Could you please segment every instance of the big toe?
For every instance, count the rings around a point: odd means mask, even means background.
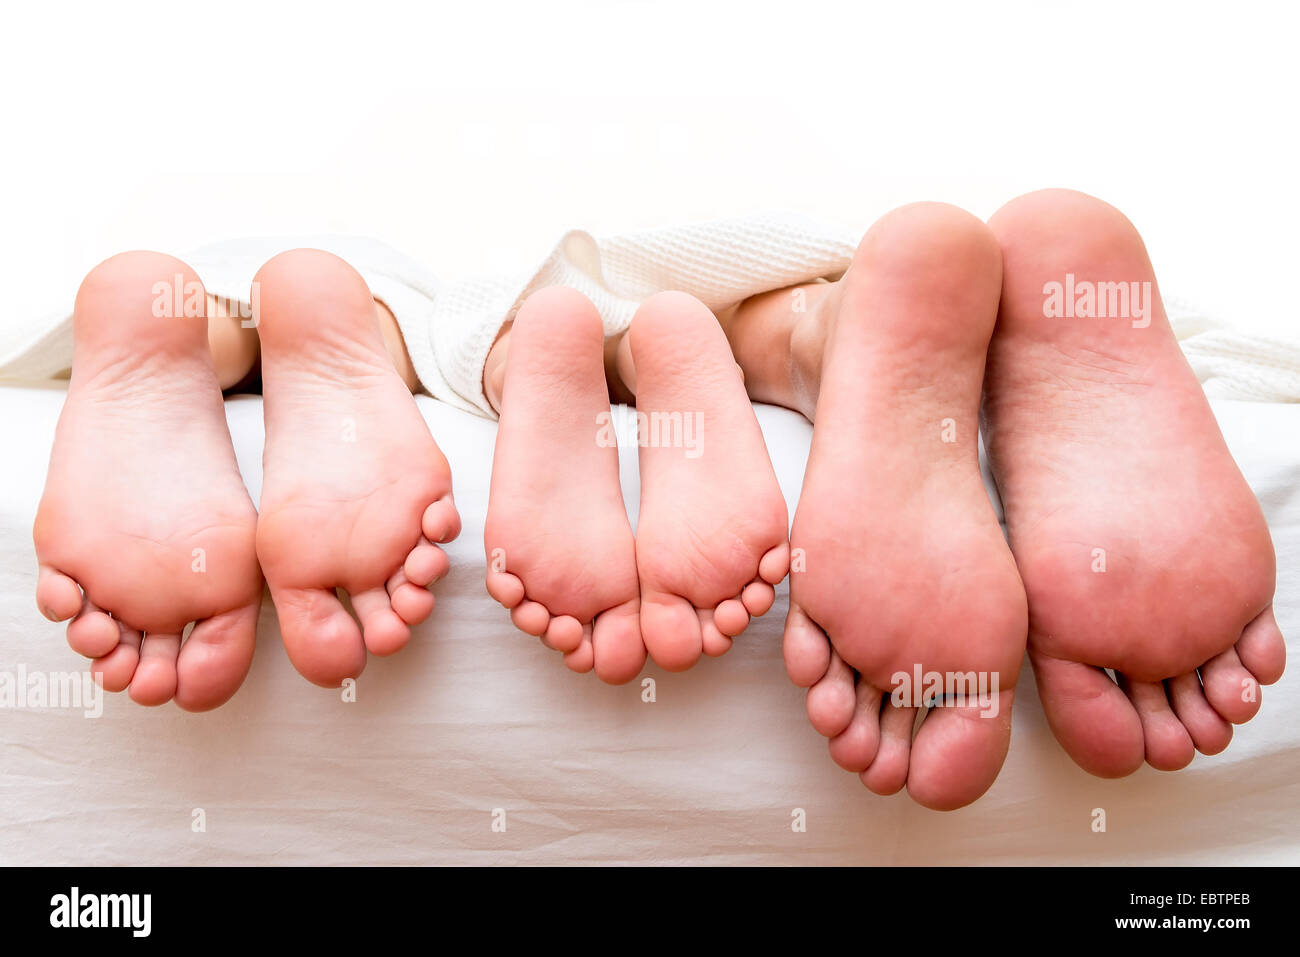
[[[272,591],[283,641],[287,653],[295,668],[308,680],[323,687],[336,688],[346,679],[358,677],[365,667],[366,651],[360,630],[332,590],[324,589],[281,589]]]
[[[1084,664],[1056,658],[1030,650],[1030,655],[1046,717],[1057,740],[1076,763],[1085,770],[1100,777],[1120,777],[1133,773],[1143,763],[1145,752],[1143,729],[1137,713],[1123,692],[1103,670]]]
[[[633,679],[644,667],[647,651],[641,632],[641,617],[638,598],[601,613],[594,621],[591,638],[594,670],[601,680],[611,684],[621,684]]]
[[[178,706],[187,711],[205,711],[217,707],[230,699],[246,677],[253,658],[260,601],[260,594],[257,602],[198,622],[182,647],[177,662],[177,682],[175,698]]]
[[[971,803],[985,793],[996,779],[1008,752],[1011,734],[1011,714],[1014,691],[1008,688],[978,704],[947,705],[930,709],[912,743],[907,785],[910,796],[923,806],[936,810],[953,810]]]
[[[650,592],[642,595],[640,615],[641,634],[650,657],[661,667],[669,671],[682,671],[688,669],[698,661],[703,651],[703,640],[698,613],[691,603],[679,596],[661,592]]]

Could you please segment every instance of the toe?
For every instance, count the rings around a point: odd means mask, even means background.
[[[1285,668],[1286,654],[1285,640],[1277,623],[1272,605],[1247,626],[1237,644],[1236,649],[1241,662],[1261,684],[1268,685],[1279,680]]]
[[[737,599],[729,599],[722,602],[714,609],[713,620],[717,628],[723,635],[734,638],[743,632],[749,623],[749,614],[741,600]]]
[[[682,597],[665,592],[650,592],[641,596],[640,627],[645,647],[657,665],[669,671],[683,671],[695,664],[702,654],[702,634],[696,609]]]
[[[594,669],[601,680],[611,684],[622,684],[635,678],[644,667],[647,651],[641,630],[644,618],[639,599],[635,598],[603,612],[597,616],[592,626],[591,639]]]
[[[733,645],[732,637],[722,632],[717,625],[713,611],[705,609],[696,609],[700,623],[703,654],[710,657],[719,657],[727,652]]]
[[[783,640],[783,654],[787,672],[792,682],[799,687],[811,687],[826,674],[831,662],[832,652],[829,640],[823,631],[798,606],[791,602],[786,621]]]
[[[386,586],[392,610],[408,625],[416,625],[426,620],[433,610],[435,603],[435,596],[425,587],[416,585],[409,581],[404,571],[399,569],[389,580]]]
[[[1051,657],[1031,650],[1030,656],[1046,718],[1057,740],[1079,766],[1097,776],[1111,778],[1132,774],[1142,763],[1146,754],[1142,724],[1128,698],[1103,670],[1084,664]]]
[[[254,654],[260,594],[257,602],[198,622],[180,650],[176,666],[177,678],[175,699],[178,706],[187,711],[206,711],[221,705],[231,698],[246,677]]]
[[[880,709],[882,692],[860,679],[857,684],[855,709],[850,723],[846,729],[829,741],[830,756],[840,767],[859,774],[870,766],[876,755],[880,740]]]
[[[355,620],[348,613],[332,589],[281,589],[273,588],[272,593],[285,649],[296,669],[308,680],[323,687],[336,688],[346,679],[358,677],[364,668],[366,659],[366,648]]]
[[[1261,688],[1254,675],[1244,667],[1234,648],[1230,648],[1204,664],[1200,669],[1206,698],[1220,716],[1234,724],[1241,724],[1253,718],[1258,711],[1261,703]]]
[[[128,689],[129,696],[139,704],[147,706],[159,706],[174,697],[177,687],[177,660],[182,637],[178,634],[146,634],[143,639],[138,663]]]
[[[521,580],[514,575],[507,572],[497,572],[489,571],[486,580],[486,589],[491,597],[507,609],[513,609],[523,601],[525,593],[525,589]]]
[[[98,658],[108,655],[119,641],[120,631],[118,623],[86,598],[81,608],[67,628],[67,641],[74,651],[90,658]]]
[[[759,577],[764,581],[772,585],[779,584],[785,577],[789,570],[790,564],[790,547],[787,541],[767,551],[759,561]]]
[[[594,652],[591,626],[586,626],[583,633],[583,637],[577,649],[563,655],[563,660],[567,668],[579,673],[588,673],[594,668]]]
[[[544,606],[537,602],[529,600],[524,600],[516,605],[511,611],[511,618],[516,627],[520,630],[535,637],[540,637],[545,634],[550,621],[550,614]]]
[[[935,810],[952,810],[971,804],[990,788],[1001,769],[1009,750],[1014,689],[1006,689],[978,703],[958,705],[948,704],[930,709],[912,742],[907,781],[908,794],[921,805]]]
[[[98,658],[91,663],[91,673],[104,690],[115,693],[125,690],[129,685],[139,663],[142,638],[141,632],[119,625],[120,637],[117,646],[104,657]]]
[[[576,618],[566,615],[558,615],[551,618],[543,637],[550,648],[566,654],[576,650],[584,638],[584,627]]]
[[[901,790],[907,780],[913,728],[917,712],[915,707],[897,707],[886,697],[881,710],[880,723],[880,740],[876,756],[869,767],[859,775],[866,788],[877,794],[885,796],[894,794]]]
[[[74,580],[45,564],[41,564],[39,568],[36,595],[37,604],[42,613],[47,619],[57,622],[64,621],[76,615],[83,605],[82,591]]]
[[[1212,708],[1205,696],[1199,676],[1195,671],[1167,681],[1167,693],[1174,712],[1190,736],[1195,748],[1203,754],[1210,755],[1222,752],[1231,742],[1232,726]]]
[[[424,535],[431,543],[446,543],[455,539],[461,531],[461,519],[455,507],[452,497],[449,495],[432,503],[424,512],[421,525]]]
[[[1123,679],[1122,685],[1136,711],[1141,724],[1145,743],[1144,753],[1147,763],[1158,770],[1175,771],[1187,766],[1194,758],[1194,746],[1190,735],[1170,706],[1163,684],[1158,682],[1142,682]]]
[[[371,653],[381,656],[391,655],[406,645],[410,638],[410,628],[393,609],[386,588],[373,588],[351,595],[351,601],[361,625],[364,644]]]
[[[403,567],[405,577],[411,584],[424,588],[441,579],[449,569],[449,560],[443,550],[427,540],[423,540],[409,553]]]
[[[775,591],[773,587],[764,581],[755,581],[747,585],[741,596],[741,602],[749,615],[755,617],[763,616],[773,606],[775,599]]]
[[[832,651],[829,665],[823,677],[810,688],[806,697],[806,712],[815,730],[827,737],[834,737],[844,732],[853,719],[857,699],[855,691],[855,675],[851,668],[836,654]]]

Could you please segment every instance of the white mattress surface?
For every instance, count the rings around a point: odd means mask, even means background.
[[[0,709],[0,864],[762,863],[767,864],[1300,863],[1300,699],[1300,405],[1217,401],[1214,407],[1233,452],[1265,508],[1279,557],[1277,616],[1289,641],[1292,670],[1265,692],[1261,716],[1237,731],[1229,750],[1171,775],[1145,767],[1127,780],[1103,781],[1078,770],[1050,736],[1027,668],[1018,694],[1011,753],[997,784],[974,806],[947,815],[919,808],[904,795],[880,799],[832,763],[782,668],[780,637],[787,593],[724,656],[677,676],[649,667],[656,699],[645,703],[641,681],[615,688],[566,670],[556,655],[517,631],[483,589],[482,531],[496,424],[423,397],[419,404],[451,464],[465,532],[449,549],[453,570],[437,588],[438,608],[400,655],[368,664],[351,703],[298,677],[280,646],[271,602],[265,601],[253,672],[234,700],[214,713],[190,716],[171,705],[147,711],[122,696],[107,696],[101,718],[68,709]],[[33,604],[36,569],[30,532],[63,393],[61,388],[0,388],[6,459],[0,474],[0,673],[71,671],[85,666]],[[758,414],[793,515],[812,429],[793,412],[761,406]],[[259,397],[229,399],[226,408],[245,480],[257,500],[263,437]],[[622,452],[624,491],[634,516],[637,493],[635,449]],[[1098,807],[1106,812],[1106,831],[1092,830]],[[791,828],[801,810],[807,830]]]

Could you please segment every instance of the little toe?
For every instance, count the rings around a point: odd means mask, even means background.
[[[1029,652],[1046,718],[1054,735],[1073,760],[1088,773],[1107,778],[1121,777],[1135,772],[1145,758],[1145,742],[1142,724],[1132,704],[1112,679],[1100,668],[1039,653],[1031,648]]]
[[[507,572],[499,572],[489,571],[486,580],[486,588],[490,596],[500,604],[507,609],[513,609],[523,601],[525,593],[525,589],[521,580],[516,576]]]
[[[859,774],[867,769],[875,758],[880,742],[880,710],[882,691],[870,685],[864,680],[859,680],[856,687],[856,703],[852,719],[848,727],[829,741],[829,750],[832,758],[840,767]]]
[[[1211,706],[1205,696],[1199,676],[1195,671],[1175,677],[1166,682],[1168,696],[1174,712],[1190,736],[1196,750],[1207,755],[1219,754],[1228,746],[1232,737],[1232,725],[1223,719]]]
[[[548,610],[538,602],[524,599],[511,610],[511,620],[519,630],[535,637],[542,637],[546,632],[551,617]]]
[[[336,688],[346,679],[359,677],[366,663],[366,649],[359,627],[332,589],[314,588],[272,588],[272,595],[278,616],[283,644],[295,668],[308,680],[323,687]]]
[[[771,585],[778,585],[786,576],[790,567],[790,547],[787,541],[767,551],[760,560],[758,568],[760,578]]]
[[[210,710],[224,703],[232,697],[248,673],[254,654],[260,595],[257,602],[198,622],[182,646],[176,663],[177,679],[175,699],[181,709],[194,712]]]
[[[916,707],[896,707],[889,698],[885,698],[881,709],[880,722],[880,740],[876,755],[870,766],[859,775],[865,786],[874,793],[884,796],[895,794],[902,789],[907,780],[913,729],[917,712]]]
[[[141,645],[139,661],[128,688],[129,696],[137,703],[146,706],[159,706],[174,697],[177,687],[177,660],[182,637],[178,634],[145,634]]]
[[[810,688],[806,696],[806,712],[815,730],[826,737],[831,738],[841,734],[850,724],[853,719],[857,700],[855,689],[855,673],[837,654],[832,651],[829,665],[823,677]]]
[[[920,804],[934,810],[952,810],[971,804],[990,788],[1001,769],[1009,750],[1014,689],[1007,689],[978,702],[965,704],[949,703],[930,709],[912,741],[907,780],[908,793]]]
[[[419,586],[409,581],[404,571],[399,569],[389,580],[386,586],[392,610],[408,625],[417,625],[427,619],[435,606],[435,596],[425,587]]]
[[[45,618],[55,622],[64,621],[76,615],[83,605],[83,598],[81,590],[75,581],[48,565],[43,564],[39,566],[36,593],[37,604]]]
[[[86,598],[79,611],[67,627],[66,634],[68,643],[74,651],[92,659],[104,657],[110,653],[120,639],[120,630],[117,622]]]
[[[713,620],[718,630],[724,635],[733,638],[741,634],[749,624],[750,616],[745,606],[740,599],[727,599],[722,602],[714,609]]]
[[[634,598],[599,614],[593,623],[591,633],[593,656],[592,666],[600,680],[610,684],[622,684],[635,678],[644,667],[647,649],[642,633],[644,614],[639,598]]]
[[[665,670],[677,672],[688,669],[698,661],[702,653],[702,635],[698,616],[695,607],[682,597],[667,592],[650,592],[642,595],[640,613],[640,628],[645,647],[654,661]]]
[[[361,591],[351,596],[351,601],[361,625],[364,644],[371,653],[381,656],[391,655],[406,645],[410,638],[410,629],[406,622],[393,610],[389,596],[385,588],[375,588]]]
[[[1200,670],[1206,698],[1218,714],[1233,724],[1241,724],[1253,718],[1258,712],[1261,702],[1261,686],[1253,674],[1244,667],[1234,648],[1230,648],[1203,664]]]
[[[422,539],[420,543],[409,553],[403,567],[405,578],[413,584],[420,587],[426,587],[441,579],[449,569],[449,560],[443,550],[426,539]]]
[[[119,625],[120,639],[116,647],[105,656],[95,659],[91,664],[91,674],[104,690],[115,693],[125,690],[129,685],[139,663],[142,636],[139,631]]]
[[[783,637],[783,654],[786,670],[792,682],[799,687],[810,688],[827,673],[833,654],[830,642],[824,632],[792,601],[789,607]]]
[[[715,621],[714,612],[707,609],[696,609],[700,624],[703,654],[710,657],[719,657],[727,652],[733,645],[732,637],[725,634],[719,629]]]
[[[550,648],[566,654],[575,651],[580,645],[584,637],[584,627],[576,618],[566,615],[558,615],[551,618],[543,637]]]
[[[1137,713],[1142,726],[1145,744],[1145,756],[1147,763],[1158,770],[1175,771],[1187,766],[1194,757],[1194,746],[1191,736],[1171,708],[1162,683],[1132,681],[1125,679],[1122,684]]]
[[[1286,647],[1284,638],[1275,618],[1274,607],[1270,606],[1247,626],[1236,645],[1236,649],[1241,663],[1261,684],[1270,685],[1280,679],[1285,668],[1286,658]]]
[[[447,495],[429,505],[423,514],[421,525],[425,537],[431,542],[443,544],[454,540],[461,532],[461,519],[451,496]]]
[[[753,617],[760,617],[770,610],[775,601],[775,589],[765,581],[753,581],[746,586],[741,595],[741,602],[749,615]]]

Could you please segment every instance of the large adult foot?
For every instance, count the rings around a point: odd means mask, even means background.
[[[821,343],[820,370],[810,369],[803,378],[820,381],[811,451],[791,536],[795,559],[785,640],[786,668],[797,686],[808,687],[807,712],[815,728],[830,739],[831,757],[878,794],[891,794],[905,786],[917,802],[935,809],[959,808],[985,793],[1000,769],[1009,745],[1012,698],[1027,636],[1025,595],[979,474],[977,420],[986,349],[994,325],[1000,286],[999,254],[995,239],[981,222],[958,208],[922,203],[897,210],[878,221],[863,240],[846,275],[825,292],[799,341]],[[914,734],[918,705],[932,706]]]
[[[601,438],[609,434],[610,409],[603,360],[603,332],[600,318],[590,301],[574,290],[554,286],[534,293],[521,307],[514,322],[504,380],[484,539],[488,562],[487,589],[510,613],[515,626],[562,653],[566,665],[579,673],[594,670],[601,679],[614,684],[629,681],[643,668],[646,654],[638,623],[639,595],[633,538],[619,484],[617,446]]]
[[[33,530],[40,567],[36,601],[44,614],[53,621],[72,619],[67,631],[70,646],[93,660],[92,671],[108,691],[126,690],[140,704],[157,705],[173,699],[185,710],[200,711],[218,706],[233,695],[251,666],[262,586],[254,545],[256,514],[239,474],[208,343],[202,286],[194,272],[181,261],[157,253],[135,252],[115,256],[91,270],[78,292],[74,312],[75,353],[69,390],[56,432],[47,481]]]
[[[362,672],[368,652],[384,656],[398,651],[410,638],[410,626],[426,620],[435,602],[428,586],[446,573],[449,562],[438,545],[454,539],[461,523],[452,501],[450,469],[386,350],[376,305],[363,279],[341,259],[319,250],[298,249],[275,256],[257,273],[266,441],[256,548],[276,607],[286,651],[299,672],[316,684],[332,688]],[[359,626],[334,590],[346,590]]]
[[[675,671],[691,667],[702,654],[721,656],[748,624],[751,616],[766,614],[789,567],[787,510],[754,412],[725,336],[714,315],[702,303],[686,294],[667,292],[646,299],[634,317],[627,335],[635,377],[642,501],[636,536],[636,560],[641,586],[641,630],[649,653],[659,666]]]
[[[1228,745],[1232,725],[1250,719],[1260,706],[1259,685],[1278,680],[1285,664],[1285,645],[1272,613],[1275,570],[1270,536],[1257,501],[1230,456],[1210,407],[1168,324],[1145,248],[1132,224],[1113,207],[1080,193],[1052,189],[1012,200],[989,221],[1003,249],[1004,277],[999,322],[991,344],[984,407],[987,449],[1005,508],[1010,541],[1027,590],[1030,621],[1029,651],[1048,721],[1065,750],[1086,770],[1105,777],[1129,774],[1146,761],[1167,771],[1188,765],[1196,750],[1212,755]],[[1119,672],[1118,685],[1102,668]]]

